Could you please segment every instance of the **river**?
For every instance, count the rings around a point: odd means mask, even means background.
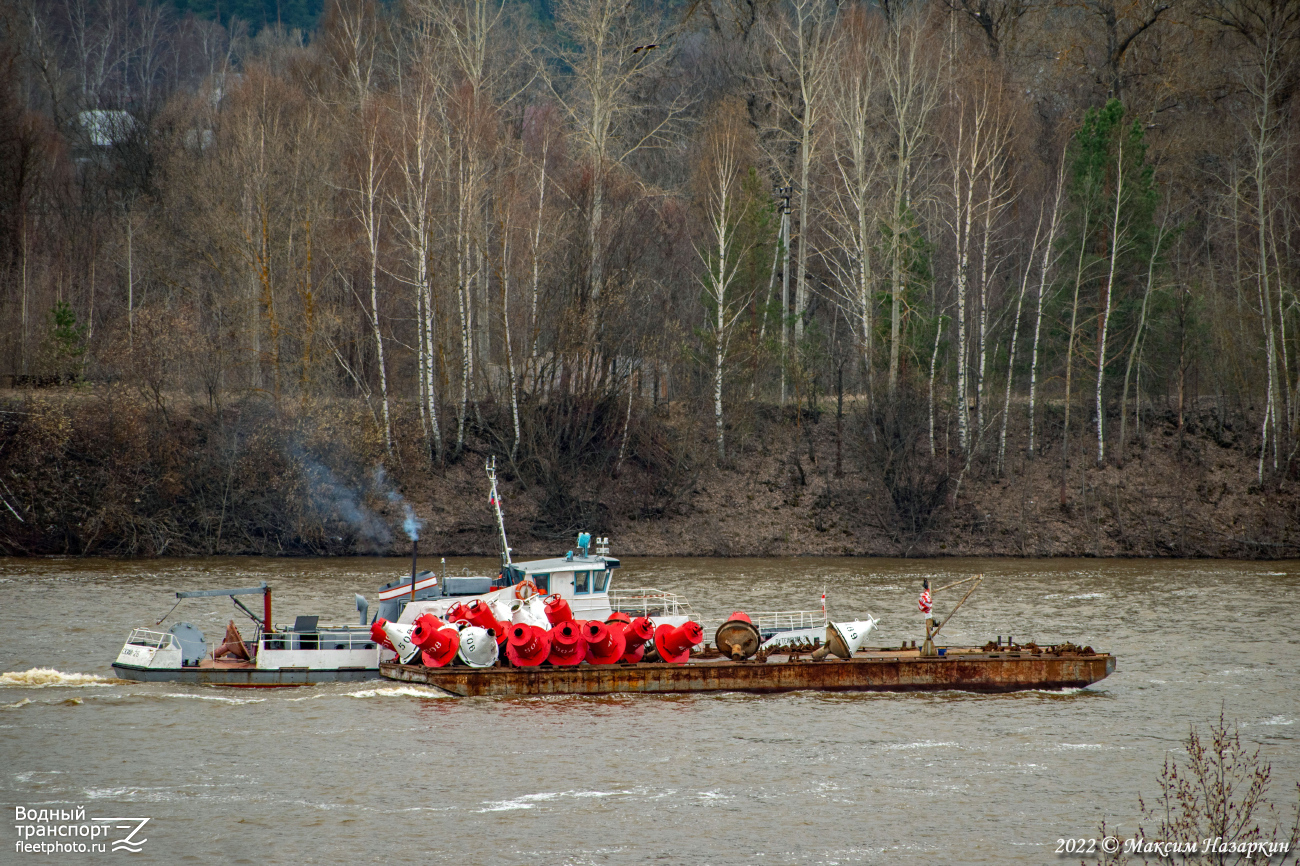
[[[369,595],[404,567],[394,559],[231,560],[0,560],[0,801],[10,819],[18,808],[84,810],[87,817],[149,817],[137,861],[158,863],[393,862],[488,864],[983,864],[1079,862],[1056,854],[1059,838],[1097,837],[1101,819],[1125,836],[1137,827],[1139,794],[1151,801],[1165,755],[1177,756],[1190,724],[1204,730],[1222,709],[1273,766],[1272,798],[1289,814],[1300,767],[1300,564],[1137,560],[625,559],[614,587],[649,586],[685,593],[700,614],[715,619],[735,609],[816,608],[825,589],[833,619],[871,612],[882,621],[871,646],[918,638],[916,598],[922,576],[940,584],[982,571],[985,583],[947,627],[947,642],[981,644],[1000,635],[1043,644],[1069,640],[1117,654],[1117,672],[1089,689],[988,696],[961,693],[638,696],[460,700],[386,681],[258,692],[111,681],[111,664],[130,629],[167,614],[177,590],[273,584],[278,622],[306,612],[334,622],[355,621],[352,592]],[[185,619],[217,639],[235,612],[227,598],[184,601],[167,622]],[[42,855],[16,855],[14,820],[0,832],[0,863],[38,861]],[[113,854],[47,857],[45,862],[99,862]],[[449,571],[491,567],[486,561],[455,560]],[[36,668],[59,671],[40,686],[25,672]]]

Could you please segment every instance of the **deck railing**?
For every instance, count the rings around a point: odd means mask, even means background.
[[[142,646],[155,649],[161,649],[173,645],[175,638],[170,632],[160,632],[144,628],[136,628],[130,634],[127,641],[128,645]]]
[[[257,641],[261,648],[272,651],[323,650],[366,650],[375,648],[375,643],[368,630],[359,630],[330,629],[317,632],[300,633],[296,632],[275,632],[262,634]]]
[[[820,627],[824,625],[826,621],[822,610],[795,610],[789,611],[762,612],[749,614],[751,620],[760,631],[785,631]]]
[[[611,590],[608,594],[610,607],[617,611],[645,616],[682,616],[695,617],[691,604],[678,594],[653,588],[627,588],[629,589]]]

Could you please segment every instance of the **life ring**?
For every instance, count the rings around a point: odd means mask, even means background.
[[[516,599],[523,601],[528,599],[536,595],[541,595],[540,591],[534,582],[531,577],[525,577],[520,583],[516,585],[515,594]],[[523,593],[525,589],[531,590],[528,594]]]

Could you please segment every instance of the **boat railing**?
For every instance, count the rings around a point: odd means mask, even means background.
[[[175,641],[175,636],[168,632],[160,632],[145,628],[136,628],[130,634],[127,641],[129,645],[141,646],[156,649],[161,649],[173,645]]]
[[[272,651],[307,650],[351,650],[374,649],[375,643],[369,632],[358,629],[323,629],[316,632],[304,632],[280,631],[261,634],[257,641],[261,648]]]
[[[750,618],[754,625],[761,631],[787,631],[820,627],[825,624],[826,618],[821,610],[793,610],[791,611],[781,611],[750,613]]]
[[[694,612],[689,601],[678,594],[653,588],[629,588],[617,590],[612,590],[608,593],[609,605],[614,610],[630,614],[639,614],[645,616],[683,616],[694,617]]]

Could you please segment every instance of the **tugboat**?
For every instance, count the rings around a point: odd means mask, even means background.
[[[298,616],[292,627],[271,628],[272,588],[264,582],[250,588],[176,592],[177,601],[194,598],[227,596],[256,624],[254,637],[246,642],[231,619],[222,642],[210,650],[204,632],[189,622],[178,622],[165,632],[149,628],[134,628],[112,666],[119,678],[141,681],[165,681],[198,684],[255,687],[296,686],[327,682],[373,679],[378,676],[379,648],[365,623],[366,605],[363,596],[356,596],[362,619],[359,626],[320,626],[318,616]],[[259,617],[238,600],[240,595],[263,595],[263,617]]]

